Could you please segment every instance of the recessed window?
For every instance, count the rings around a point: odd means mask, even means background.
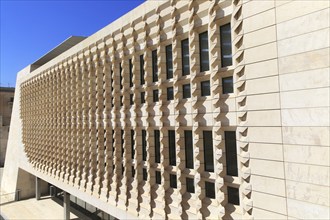
[[[133,66],[132,59],[129,59],[129,79],[130,87],[133,87]]]
[[[177,176],[174,174],[170,174],[170,187],[173,188],[177,188]]]
[[[141,104],[144,104],[145,102],[145,92],[141,92]]]
[[[190,63],[189,58],[190,60],[189,51],[189,40],[187,39],[181,41],[182,57],[182,74],[183,76],[191,74],[190,73]]]
[[[167,100],[173,100],[174,98],[174,96],[173,87],[168,87],[167,90]]]
[[[143,168],[143,180],[146,181],[147,179],[147,172],[146,168]]]
[[[135,176],[135,171],[134,166],[131,166],[132,177],[134,178]]]
[[[134,159],[135,151],[134,147],[135,143],[134,134],[135,134],[134,130],[131,130],[131,158]]]
[[[176,150],[175,135],[175,131],[173,130],[168,130],[168,136],[169,152],[169,164],[173,166],[176,166]]]
[[[190,193],[195,193],[194,180],[193,178],[188,178],[187,176],[186,181],[186,191]]]
[[[186,168],[188,168],[193,169],[194,167],[193,150],[193,144],[192,131],[190,130],[186,130],[184,131],[185,147],[185,156]]]
[[[122,78],[123,72],[123,71],[121,63],[119,63],[119,67],[120,71],[119,73],[120,79],[120,83],[119,81],[120,85],[120,89],[124,88],[123,87],[122,81],[123,77]]]
[[[172,49],[172,45],[168,45],[167,47],[166,45],[166,69],[167,79],[169,79],[173,78],[173,66]]]
[[[159,100],[158,90],[153,90],[153,102],[158,102]]]
[[[154,130],[154,138],[155,154],[155,163],[160,163],[160,156],[161,158],[160,151],[160,131],[158,130]]]
[[[200,70],[201,72],[208,71],[209,69],[209,55],[208,38],[208,33],[207,31],[202,33],[199,36],[200,55]]]
[[[191,96],[190,84],[185,84],[182,86],[183,92],[183,99],[190,98]]]
[[[204,161],[205,171],[212,172],[214,172],[214,167],[213,150],[213,142],[212,131],[203,131],[203,138],[204,156]]]
[[[144,68],[144,59],[143,55],[140,55],[140,83],[141,85],[145,84],[145,80],[144,77],[145,73]]]
[[[161,184],[161,172],[160,171],[156,171],[155,174],[156,180],[156,184]]]
[[[142,153],[143,161],[146,161],[147,156],[146,145],[147,147],[146,136],[146,130],[143,129],[142,132]]]
[[[210,81],[205,81],[201,82],[201,96],[209,96],[210,94]]]
[[[228,77],[222,78],[222,84],[223,94],[233,93],[233,77],[231,76],[232,77]]]
[[[240,205],[239,193],[239,189],[238,188],[230,187],[228,185],[227,189],[228,195],[228,203],[230,203],[236,205]]]
[[[205,185],[205,196],[209,198],[213,198],[214,200],[215,196],[215,184],[212,182],[207,182],[206,180]]]
[[[152,76],[153,82],[157,82],[158,80],[158,73],[157,58],[157,50],[153,50],[155,51],[152,51]]]
[[[227,175],[234,176],[238,176],[237,160],[236,137],[236,132],[234,131],[225,131],[225,142],[226,160],[226,167]]]
[[[133,105],[134,103],[133,98],[133,94],[130,94],[130,105]]]
[[[123,159],[124,151],[124,130],[121,130],[121,156]]]
[[[231,32],[231,27],[229,22],[228,24],[221,26],[220,27],[220,34],[221,40],[220,38],[221,44],[221,65],[222,67],[231,66],[232,64],[232,51]]]
[[[123,106],[123,96],[120,96],[120,106]]]

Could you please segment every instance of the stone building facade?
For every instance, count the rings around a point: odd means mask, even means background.
[[[148,1],[81,42],[37,68],[27,67],[18,74],[14,108],[15,129],[10,132],[11,153],[18,153],[20,159],[6,164],[2,186],[5,190],[12,191],[19,187],[24,194],[23,179],[20,175],[20,168],[56,186],[118,218],[137,219],[231,219],[329,219],[329,153],[330,148],[329,105],[329,1],[244,1],[240,0],[228,1],[174,1]],[[6,154],[10,159],[14,154]]]
[[[13,105],[14,96],[15,88],[9,87],[0,87],[0,167],[3,167],[4,165],[6,152],[8,137],[10,125],[11,116]]]

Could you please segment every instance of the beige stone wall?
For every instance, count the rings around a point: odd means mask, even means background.
[[[15,189],[17,179],[23,181],[17,171],[19,167],[119,218],[161,219],[167,217],[171,219],[187,218],[282,219],[308,218],[315,219],[329,217],[329,15],[329,1],[243,1],[149,1],[31,73],[28,67],[19,74],[14,106],[15,127],[10,133],[11,152],[6,156],[14,161],[6,164],[2,187],[9,191]],[[239,173],[238,177],[226,176],[224,131],[236,131]],[[233,66],[221,69],[219,26],[231,22],[232,32]],[[214,154],[214,172],[204,172],[203,130],[212,131]],[[208,30],[210,70],[200,73],[199,48],[199,34]],[[192,130],[194,143],[194,169],[187,169],[185,165],[184,130]],[[190,75],[182,76],[181,40],[189,37],[190,61]],[[177,166],[169,166],[168,141],[168,129],[175,130]],[[170,44],[173,49],[173,79],[166,80],[166,62],[165,46]],[[240,206],[228,203],[227,186],[240,187]],[[222,94],[222,77],[234,75],[234,94]],[[155,163],[154,146],[154,129],[160,130],[161,156],[160,163]],[[157,50],[159,82],[152,82],[152,50]],[[215,200],[205,197],[205,181],[215,182]],[[210,80],[211,96],[201,97],[200,81]],[[142,161],[142,128],[147,131],[147,161]],[[185,183],[186,176],[195,180],[195,193],[187,193]],[[182,84],[191,84],[191,98],[182,100]],[[140,85],[140,54],[144,59],[145,85]],[[177,174],[177,189],[169,187],[169,174]],[[135,157],[131,158],[131,129],[135,131]],[[174,89],[174,101],[166,101],[166,91],[172,85]],[[129,84],[129,58],[133,65],[133,88]],[[154,89],[159,89],[159,102],[153,103]],[[161,171],[161,185],[156,184],[155,171]],[[140,92],[146,93],[146,104],[141,104]],[[124,153],[121,147],[121,130],[124,130]],[[148,179],[143,181],[142,168],[147,169]],[[124,75],[120,82],[119,74],[121,64]],[[18,155],[19,161],[13,159],[13,153]],[[130,94],[135,104],[130,105]]]

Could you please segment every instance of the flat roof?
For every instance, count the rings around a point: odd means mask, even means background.
[[[65,40],[57,46],[43,56],[33,63],[30,65],[34,65],[36,66],[35,70],[36,69],[61,54],[69,49],[82,41],[88,37],[78,36],[71,36]]]
[[[14,92],[15,91],[15,87],[0,87],[0,91],[3,92]]]

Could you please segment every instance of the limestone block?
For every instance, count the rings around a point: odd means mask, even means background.
[[[327,186],[323,186],[310,184],[299,182],[291,181],[287,180],[286,183],[287,197],[291,199],[303,201],[324,206],[329,206],[330,200],[330,188]]]
[[[330,164],[330,151],[329,147],[310,146],[296,145],[284,145],[284,160],[287,162],[292,162],[296,163],[309,164],[325,166],[329,166]]]
[[[287,216],[285,215],[280,214],[265,210],[254,207],[253,209],[253,213],[254,219],[259,220],[257,219],[264,220],[268,219],[271,220],[282,220],[287,218]]]
[[[251,197],[254,202],[254,207],[260,208],[262,209],[271,211],[277,213],[286,215],[286,201],[285,197],[281,197],[268,194],[264,193],[257,192],[253,191]]]
[[[249,111],[247,115],[246,125],[249,126],[281,126],[281,119],[280,110],[270,110],[266,111]]]
[[[244,28],[243,26],[244,32],[245,34],[250,32],[253,31],[267,27],[275,24],[275,10],[273,9],[266,11],[258,14],[254,16],[244,19],[243,24]]]
[[[318,0],[312,1],[296,0],[298,1],[293,1],[289,3],[281,5],[280,6],[276,8],[276,19],[278,23],[285,21],[311,13],[317,11],[327,8],[329,8],[329,1]]]
[[[277,43],[273,42],[275,43],[271,43],[255,47],[248,49],[245,50],[245,63],[247,64],[256,62],[260,62],[266,60],[273,59],[277,57],[277,50],[276,45]]]
[[[257,78],[270,76],[279,74],[278,73],[278,68],[277,61],[276,59],[273,59],[265,61],[246,65],[245,67],[245,71],[246,79],[253,79]],[[266,69],[267,69],[267,71],[263,71]]]
[[[280,144],[259,143],[258,143],[249,143],[249,147],[250,157],[252,158],[259,159],[272,160],[283,161],[283,154],[282,145]]]
[[[288,207],[288,215],[299,219],[328,219],[330,214],[329,207],[313,204],[304,201],[300,201],[291,199],[287,199]]]
[[[276,41],[276,29],[275,24],[274,26],[270,26],[265,28],[254,31],[244,35],[243,41],[245,49],[261,45],[269,43]],[[256,1],[255,1],[251,1],[253,2],[260,3]],[[264,1],[267,2],[272,2],[270,1]],[[253,11],[255,10],[250,10]]]
[[[329,146],[329,134],[330,128],[328,127],[283,127],[282,132],[283,130],[283,143],[286,144],[293,144],[310,145],[325,146]]]
[[[281,92],[281,104],[282,108],[301,108],[320,107],[325,107],[329,106],[329,100],[330,96],[329,92],[329,88],[320,88],[322,89],[305,90],[293,91],[285,92]]]
[[[282,57],[278,59],[279,65],[279,73],[281,74],[294,72],[298,72],[302,71],[329,67],[330,59],[330,52],[328,48],[317,50],[316,50],[284,57]]]
[[[264,143],[281,143],[282,139],[281,132],[281,128],[279,127],[250,127],[248,130],[249,141],[251,142]]]
[[[278,56],[281,57],[287,56],[291,55],[310,51],[324,48],[329,47],[329,28],[328,28],[320,30],[301,35],[278,41]]]
[[[229,112],[225,113],[221,113],[220,116],[221,125],[224,126],[237,126],[237,116],[236,112]]]
[[[294,0],[282,0],[280,1],[275,1],[275,6],[277,7],[281,5],[286,4]]]
[[[257,79],[251,80],[247,80],[246,83],[246,90],[248,95],[259,94],[264,93],[268,93],[279,92],[278,79],[277,75],[272,77],[268,77]]]
[[[260,13],[268,10],[274,8],[274,1],[249,1],[244,4],[242,10],[244,10],[244,18],[248,18],[249,17]]]
[[[228,97],[230,98],[221,98],[220,101],[220,108],[221,112],[227,112],[236,111],[236,99],[232,97]]]
[[[287,163],[285,163],[285,171],[287,180],[291,180],[301,182],[315,184],[325,186],[329,186],[330,176],[329,177],[329,172],[330,168],[328,167],[305,164]]]
[[[279,94],[277,93],[273,93],[269,94],[265,94],[259,95],[247,96],[246,100],[247,106],[247,110],[259,110],[274,109],[278,109],[280,108],[279,99]]]
[[[330,112],[330,108],[328,107],[322,107],[320,108],[314,108],[292,109],[282,109],[281,112],[282,118],[282,122],[283,126],[328,126],[330,123],[330,118],[329,120]]]
[[[254,191],[256,191],[270,194],[284,197],[286,196],[285,187],[285,181],[282,179],[280,179],[269,177],[255,175],[251,175],[250,182]]]
[[[283,162],[275,161],[263,160],[255,159],[251,159],[250,162],[251,173],[255,175],[263,176],[267,177],[282,178],[283,180],[284,176],[284,173]]]
[[[317,11],[313,13],[305,15],[300,17],[280,23],[277,26],[277,39],[280,40],[300,35],[329,27],[329,9],[324,9],[326,10]]]
[[[329,76],[330,69],[328,68],[324,68],[322,69],[318,69],[288,74],[284,74],[280,75],[280,85],[281,91],[286,91],[302,89],[308,89],[325,87],[329,87],[330,85],[330,80],[328,76]]]

